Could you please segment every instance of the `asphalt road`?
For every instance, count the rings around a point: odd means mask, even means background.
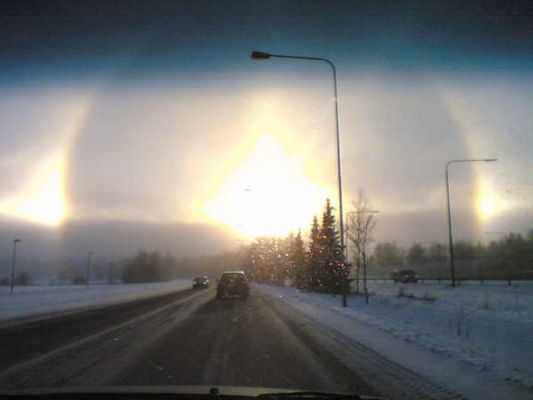
[[[330,331],[269,296],[254,290],[248,299],[215,299],[215,290],[186,290],[155,298],[32,321],[23,321],[11,326],[0,326],[0,389],[63,387],[98,387],[104,385],[189,385],[269,387],[385,395],[408,399],[439,398],[459,398],[456,393],[426,380],[357,343],[337,335],[332,336]]]
[[[145,353],[145,357],[134,363],[113,380],[112,384],[190,384],[251,386],[346,391],[350,392],[359,390],[359,379],[347,370],[333,357],[326,357],[326,351],[301,330],[301,322],[289,318],[274,307],[272,299],[256,292],[246,300],[238,299],[215,300],[212,296],[182,323],[174,328]]]
[[[97,333],[118,323],[127,321],[162,305],[171,303],[184,298],[192,294],[192,290],[185,290],[170,293],[166,295],[116,304],[105,307],[93,307],[82,312],[62,313],[36,318],[23,318],[0,323],[0,370],[5,369],[13,365],[33,358],[62,346],[66,343],[71,343]]]
[[[118,385],[220,385],[310,389],[348,392],[372,390],[302,329],[305,323],[282,312],[274,305],[273,299],[259,293],[253,293],[247,300],[239,299],[216,300],[214,289],[197,291],[187,290],[158,298],[30,322],[0,329],[0,388],[11,389],[34,387],[50,387]]]

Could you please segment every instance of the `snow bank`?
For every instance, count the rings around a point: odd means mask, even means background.
[[[33,316],[55,312],[132,300],[154,296],[189,287],[191,286],[191,280],[176,280],[168,282],[137,284],[97,284],[87,287],[83,285],[62,285],[22,286],[16,287],[13,293],[9,293],[9,286],[0,286],[0,321],[23,317]]]
[[[509,286],[505,283],[471,283],[454,288],[446,285],[430,284],[397,284],[386,282],[369,282],[370,304],[365,305],[363,296],[350,296],[348,309],[340,307],[340,297],[313,293],[303,293],[293,288],[272,287],[260,285],[258,289],[274,296],[317,320],[326,326],[351,335],[355,339],[367,345],[377,344],[376,340],[361,336],[361,324],[390,339],[375,349],[381,353],[385,347],[393,356],[407,345],[419,353],[409,355],[409,367],[417,369],[423,374],[428,371],[427,354],[437,363],[439,359],[457,362],[457,369],[468,368],[479,376],[478,382],[489,379],[494,383],[500,383],[533,393],[533,348],[532,344],[533,324],[533,282],[519,282]],[[424,363],[416,363],[417,358],[425,360]]]

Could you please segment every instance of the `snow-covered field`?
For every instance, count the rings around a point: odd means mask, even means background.
[[[509,286],[503,282],[463,284],[455,288],[442,284],[395,284],[391,282],[369,282],[370,304],[365,305],[363,296],[350,296],[348,309],[340,307],[340,297],[313,293],[304,293],[292,288],[258,286],[259,290],[266,292],[287,303],[326,326],[343,333],[396,361],[426,376],[430,375],[447,383],[468,386],[471,380],[470,394],[475,393],[476,386],[491,386],[501,394],[508,394],[515,389],[518,393],[507,398],[522,398],[524,392],[533,398],[533,307],[533,282],[517,282]],[[447,365],[445,372],[440,366]]]
[[[95,284],[88,287],[81,285],[41,285],[16,287],[13,293],[9,293],[9,286],[0,286],[0,321],[45,314],[53,312],[64,311],[131,300],[163,294],[179,289],[183,289],[191,286],[191,280],[176,280],[168,282],[137,284]]]

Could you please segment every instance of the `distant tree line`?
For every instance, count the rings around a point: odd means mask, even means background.
[[[477,277],[491,279],[510,279],[533,278],[533,228],[525,236],[519,233],[510,233],[503,236],[499,239],[486,244],[479,242],[459,241],[454,243],[454,257],[456,261],[471,262],[477,265]],[[425,246],[420,243],[414,243],[408,248],[403,248],[394,242],[384,242],[376,244],[370,263],[373,266],[388,267],[393,268],[447,263],[449,259],[449,244],[435,243]]]
[[[27,272],[21,272],[15,276],[14,283],[18,286],[23,286],[32,285],[33,283],[33,279],[31,274]],[[6,286],[10,284],[10,280],[7,276],[5,277],[0,278],[0,286]]]
[[[186,257],[176,258],[168,254],[163,256],[157,251],[139,251],[135,257],[131,259],[122,261],[117,267],[122,269],[122,281],[125,283],[140,283],[149,282],[166,281],[177,278],[192,278],[199,275],[207,275],[214,279],[219,276],[222,272],[229,270],[242,269],[243,262],[246,252],[245,247],[234,251],[228,251],[212,255],[205,255],[194,257]]]
[[[149,252],[145,251],[139,251],[137,255],[128,263],[124,270],[122,279],[124,283],[139,283],[165,281],[169,280],[175,277],[177,262],[171,255],[161,256],[158,251]]]
[[[179,278],[191,278],[198,275],[208,275],[213,280],[226,270],[244,269],[250,278],[258,282],[277,285],[289,285],[305,290],[329,293],[340,293],[352,267],[355,273],[362,264],[356,255],[351,268],[344,260],[332,205],[327,201],[320,219],[315,216],[310,226],[308,239],[304,240],[300,231],[282,238],[260,237],[248,244],[231,251],[209,255],[176,258],[168,254],[162,255],[157,251],[140,251],[132,258],[92,265],[91,276],[110,282],[138,283],[164,281]],[[470,279],[533,279],[533,228],[527,234],[509,233],[487,244],[464,241],[454,243],[455,259],[459,263],[458,274]],[[448,244],[436,243],[426,245],[415,243],[405,248],[394,242],[382,242],[376,244],[368,260],[369,276],[373,278],[389,278],[393,269],[415,269],[420,276],[429,279],[448,279]],[[75,268],[61,268],[59,274],[60,280],[68,280],[75,284],[86,284],[85,267],[81,264]],[[29,285],[33,283],[32,274],[21,270],[15,277],[15,285]],[[347,229],[349,241],[358,236],[357,231]],[[9,277],[1,276],[0,285],[9,285]],[[470,265],[470,269],[461,267],[461,263]],[[358,221],[363,212],[353,216]],[[361,217],[361,221],[371,221]]]

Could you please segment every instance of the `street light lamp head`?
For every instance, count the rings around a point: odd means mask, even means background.
[[[483,161],[488,162],[496,162],[497,160],[497,158],[492,158],[490,159],[486,159]]]
[[[268,53],[267,53],[259,51],[253,51],[251,54],[251,58],[255,60],[263,60],[268,59],[272,56]]]
[[[21,242],[21,239],[14,239],[14,242],[17,243]]]

